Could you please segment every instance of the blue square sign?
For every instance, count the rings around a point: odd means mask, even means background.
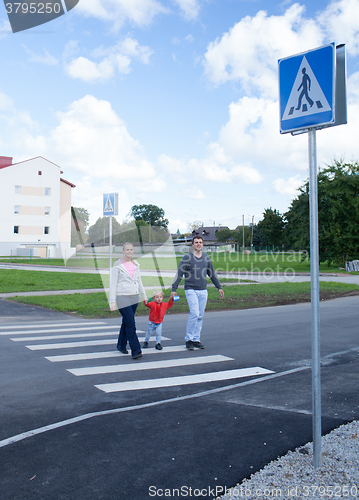
[[[118,193],[111,193],[107,194],[103,194],[103,216],[111,216],[118,215]]]
[[[336,52],[335,43],[331,44],[300,54],[279,60],[280,121],[280,130],[281,134],[308,128],[333,125],[335,121],[335,87],[336,65]]]

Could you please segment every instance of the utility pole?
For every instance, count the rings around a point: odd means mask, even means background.
[[[252,252],[253,244],[253,232],[254,220],[254,216],[252,216],[252,226],[251,230],[252,228],[251,237],[251,250]]]
[[[244,233],[244,215],[241,217],[243,217],[242,228],[243,243],[242,246],[242,253],[244,256],[244,246],[245,242]]]

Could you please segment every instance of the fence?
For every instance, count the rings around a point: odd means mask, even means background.
[[[359,272],[359,260],[356,260],[352,261],[346,261],[345,263],[345,267],[347,272],[354,271]]]

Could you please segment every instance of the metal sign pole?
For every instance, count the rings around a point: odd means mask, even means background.
[[[308,133],[309,165],[309,188],[310,222],[310,258],[311,280],[311,329],[312,351],[312,405],[313,413],[312,417],[313,427],[313,464],[316,468],[320,467],[322,463],[321,448],[321,392],[320,369],[320,328],[319,305],[319,260],[318,213],[317,163],[316,128],[311,128]]]
[[[110,292],[111,290],[111,280],[112,262],[112,217],[110,214],[109,219],[109,282]]]

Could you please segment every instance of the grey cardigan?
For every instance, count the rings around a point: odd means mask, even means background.
[[[126,269],[122,263],[120,259],[115,262],[111,271],[111,278],[110,301],[111,303],[116,302],[116,295],[135,295],[140,294],[143,301],[147,298],[145,290],[143,286],[142,281],[140,275],[140,267],[137,261],[133,261],[135,265],[135,272],[133,278]]]

